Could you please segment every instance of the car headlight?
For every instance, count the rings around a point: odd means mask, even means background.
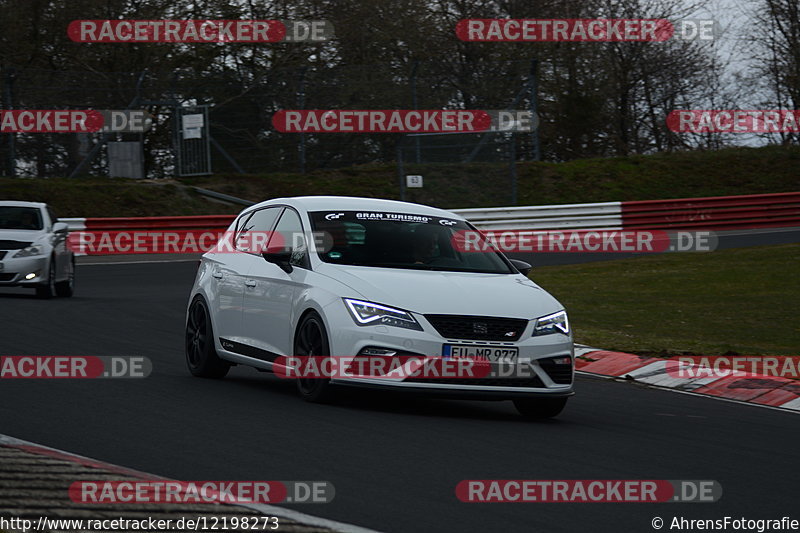
[[[33,245],[22,249],[15,253],[13,257],[16,258],[22,258],[36,256],[45,254],[43,245]]]
[[[534,327],[533,335],[536,336],[557,333],[569,334],[569,324],[567,315],[565,311],[559,311],[559,312],[538,318]]]
[[[410,313],[402,310],[370,302],[354,299],[344,298],[344,302],[355,322],[360,326],[375,325],[386,325],[422,331],[422,328]]]

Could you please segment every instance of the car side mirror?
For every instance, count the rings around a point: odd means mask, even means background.
[[[267,261],[275,264],[287,273],[291,273],[293,271],[293,267],[290,262],[293,250],[289,248],[270,249],[269,247],[260,255]]]
[[[63,222],[57,222],[53,224],[52,231],[55,233],[67,233],[69,229],[68,224]]]
[[[524,261],[515,259],[510,259],[511,264],[522,274],[527,277],[532,270],[532,265]]]

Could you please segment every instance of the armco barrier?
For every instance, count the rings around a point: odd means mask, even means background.
[[[68,223],[70,231],[105,231],[140,230],[181,229],[186,230],[227,229],[234,219],[234,215],[209,215],[205,216],[147,217],[125,218],[61,218],[60,221]]]
[[[59,220],[67,223],[71,233],[70,244],[77,255],[104,255],[132,253],[131,250],[138,249],[137,253],[177,252],[198,251],[198,247],[190,244],[192,242],[210,246],[220,238],[213,233],[220,234],[228,228],[234,219],[234,215],[205,215],[199,216],[117,218],[64,218]],[[172,241],[167,241],[168,233],[173,237]]]
[[[800,192],[740,196],[622,202],[622,221],[625,229],[697,229],[720,230],[800,226]]]
[[[800,192],[755,195],[643,201],[469,209],[452,210],[467,219],[481,230],[558,230],[562,231],[579,230],[700,229],[722,231],[727,230],[776,227],[800,227]],[[209,215],[204,216],[151,217],[137,218],[78,218],[62,219],[75,232],[186,230],[226,230],[234,219],[234,215]]]
[[[614,230],[621,229],[693,229],[724,230],[800,226],[800,192],[739,196],[678,199],[559,205],[453,210],[483,230],[573,230],[596,229]]]
[[[566,230],[598,229],[615,230],[622,229],[621,202],[616,202],[596,203],[493,208],[473,209],[458,209],[452,211],[467,219],[478,228],[484,230],[547,230],[551,229]]]

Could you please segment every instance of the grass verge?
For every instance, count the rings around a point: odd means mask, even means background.
[[[795,191],[800,189],[797,167],[800,162],[800,146],[768,146],[759,148],[732,148],[716,151],[695,151],[608,158],[579,159],[560,163],[540,162],[522,162],[517,165],[519,205],[538,205],[735,195]],[[316,194],[360,196],[393,199],[399,199],[397,169],[392,163],[363,165],[354,167],[315,171],[307,174],[277,173],[258,175],[223,175],[181,179],[183,183],[194,185],[255,201],[277,197]],[[407,190],[407,200],[448,209],[510,205],[511,184],[508,165],[499,163],[472,163],[468,164],[404,165],[405,173],[424,175],[424,188]]]
[[[716,151],[698,151],[609,158],[582,159],[559,163],[541,162],[522,162],[517,165],[519,205],[536,205],[734,195],[796,191],[800,189],[797,167],[800,163],[800,146],[768,146],[757,148],[739,147]],[[235,213],[241,208],[208,201],[182,185],[193,185],[254,201],[287,196],[310,195],[343,195],[395,199],[399,198],[397,168],[394,162],[316,171],[305,174],[286,172],[252,175],[226,174],[170,180],[135,180],[102,178],[0,179],[0,199],[44,201],[52,204],[61,217],[144,216]],[[467,164],[405,165],[405,173],[424,175],[424,188],[408,190],[407,200],[448,209],[510,205],[509,165],[502,163],[471,163]]]
[[[54,208],[59,217],[124,217],[165,216],[238,213],[242,207],[212,202],[181,185],[160,180],[156,182],[101,178],[57,178],[50,179],[28,178],[0,178],[0,200],[16,200],[46,202]]]
[[[670,356],[682,354],[713,355],[800,355],[800,277],[797,272],[800,261],[800,244],[731,249],[708,253],[668,254],[586,264],[535,268],[530,277],[560,300],[568,311],[577,342],[606,349],[646,355]]]

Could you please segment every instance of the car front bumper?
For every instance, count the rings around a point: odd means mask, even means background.
[[[38,286],[48,281],[49,271],[48,256],[38,256],[22,258],[15,258],[9,257],[16,253],[16,249],[7,253],[0,262],[0,287],[7,286]],[[28,278],[31,274],[33,277]]]
[[[424,331],[413,330],[383,325],[358,326],[346,312],[344,313],[327,313],[331,356],[352,356],[360,353],[363,348],[377,348],[394,350],[398,353],[442,357],[445,344],[492,346],[501,348],[512,347],[520,350],[516,363],[529,379],[511,377],[439,379],[422,377],[399,379],[376,377],[337,377],[330,381],[335,384],[373,388],[389,388],[400,391],[459,397],[473,397],[477,399],[509,399],[523,397],[565,397],[573,394],[574,366],[574,348],[571,335],[555,334],[531,336],[534,321],[530,321],[518,341],[510,342],[444,339],[422,315],[414,314]],[[561,368],[556,374],[548,364],[550,359],[569,357],[571,362],[568,369]]]

